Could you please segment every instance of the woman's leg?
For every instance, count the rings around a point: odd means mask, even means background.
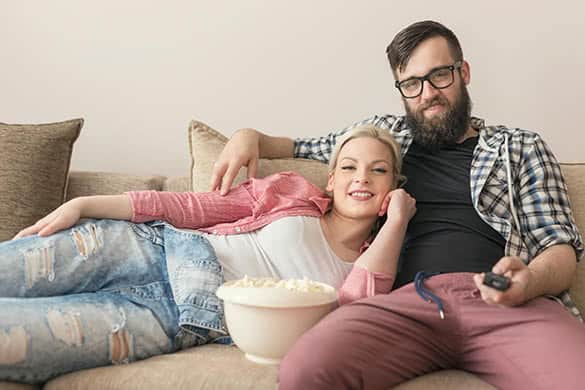
[[[106,220],[88,220],[68,229],[47,237],[32,236],[0,243],[0,297],[31,297],[52,296],[116,288],[120,286],[141,285],[154,281],[167,280],[162,237],[158,229],[142,224],[134,224],[126,221]]]
[[[178,313],[167,283],[158,282],[125,290],[105,292],[76,294],[62,297],[38,298],[0,298],[0,380],[34,383],[41,383],[55,376],[75,370],[134,361],[176,350],[175,336],[178,331]]]

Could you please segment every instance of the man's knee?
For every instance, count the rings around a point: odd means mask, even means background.
[[[338,370],[341,365],[342,354],[335,348],[328,348],[327,346],[301,339],[293,347],[281,362],[279,372],[279,390],[290,390],[307,389],[340,388],[337,383],[339,376]]]

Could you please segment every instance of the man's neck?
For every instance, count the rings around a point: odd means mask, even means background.
[[[478,135],[478,130],[477,130],[471,126],[469,126],[465,133],[463,135],[457,142],[459,144],[463,143],[466,140],[470,138],[475,137]]]

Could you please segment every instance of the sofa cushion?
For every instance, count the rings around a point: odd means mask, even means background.
[[[83,124],[83,119],[75,119],[63,122],[46,124],[26,125],[0,123],[0,189],[0,241],[11,239],[19,230],[34,223],[60,205],[64,201],[67,185],[67,179],[74,142],[78,137]]]
[[[203,123],[198,121],[193,120],[190,125],[189,132],[189,138],[191,161],[191,190],[199,192],[209,191],[210,185],[210,180],[214,163],[221,152],[228,139],[227,137]],[[263,177],[276,172],[291,170],[299,173],[324,190],[327,179],[327,166],[319,161],[294,158],[287,158],[285,159],[260,159],[257,170],[257,177]],[[236,184],[246,179],[246,168],[241,169],[233,183]]]
[[[24,384],[15,383],[9,382],[4,382],[0,381],[0,390],[39,390],[40,388],[39,386]]]
[[[573,213],[581,234],[585,234],[585,163],[562,163],[561,168],[567,185]],[[585,260],[581,260],[578,265],[577,270],[577,275],[570,289],[571,296],[580,310],[582,315],[585,316]]]
[[[206,345],[185,350],[177,353],[159,356],[126,365],[119,365],[85,370],[64,375],[50,381],[44,386],[44,390],[73,389],[96,390],[122,389],[131,390],[150,390],[169,389],[184,390],[199,389],[212,390],[216,389],[251,390],[275,390],[277,367],[256,364],[246,359],[244,355],[236,347],[221,345]]]
[[[162,191],[166,177],[155,175],[137,175],[118,173],[92,172],[80,171],[71,171],[69,177],[69,183],[66,198],[68,200],[79,196],[98,195],[114,195],[128,191],[151,190]]]
[[[180,192],[184,192],[191,191],[190,177],[184,176],[178,177],[171,177],[166,180],[163,185],[163,191]]]
[[[242,352],[233,346],[217,345],[206,345],[189,349],[173,354],[157,356],[149,359],[125,365],[110,366],[74,372],[54,379],[45,384],[44,390],[72,389],[95,390],[112,390],[116,389],[143,390],[173,389],[178,390],[276,390],[277,367],[270,365],[260,365],[247,360]],[[466,389],[489,390],[495,388],[473,375],[459,370],[445,370],[425,375],[399,385],[396,389],[407,390],[440,389]]]

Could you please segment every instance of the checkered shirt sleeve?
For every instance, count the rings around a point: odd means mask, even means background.
[[[523,240],[532,258],[536,256],[548,247],[559,244],[568,244],[574,247],[578,259],[582,257],[584,251],[582,238],[577,228],[572,212],[567,190],[559,164],[548,146],[539,136],[535,136],[534,142],[522,155],[522,161],[518,175],[519,183],[519,191],[518,196],[520,205],[518,213],[522,227]]]
[[[294,142],[294,157],[301,158],[305,158],[317,160],[328,164],[328,162],[334,147],[338,138],[348,131],[356,127],[363,125],[371,124],[384,129],[391,129],[396,121],[401,119],[401,116],[387,115],[376,115],[369,117],[341,130],[334,131],[325,136],[313,138],[297,138]],[[400,140],[396,140],[400,143]]]

